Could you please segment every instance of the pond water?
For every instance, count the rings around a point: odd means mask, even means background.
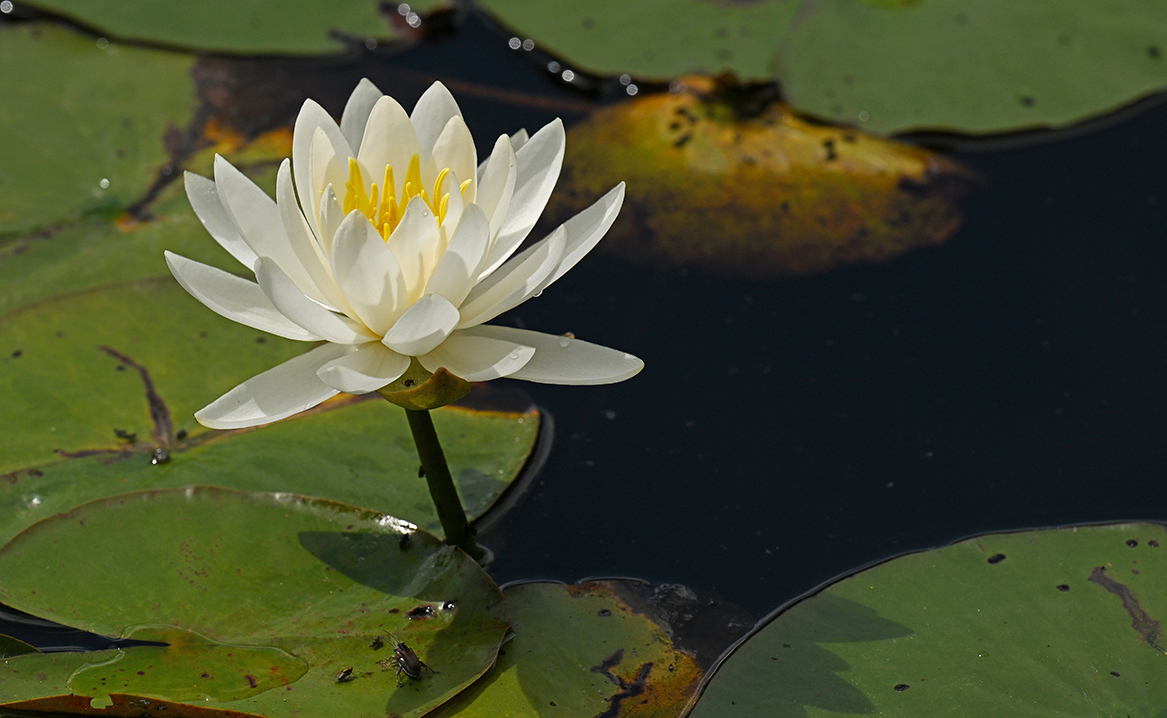
[[[520,386],[554,417],[554,444],[543,471],[513,509],[479,538],[496,554],[490,570],[500,583],[528,579],[576,580],[591,576],[631,576],[713,592],[759,616],[843,573],[900,553],[944,544],[973,533],[1085,522],[1166,518],[1167,432],[1167,229],[1162,168],[1167,165],[1167,104],[1146,103],[1138,111],[1075,135],[1030,135],[1011,147],[972,147],[952,154],[981,177],[963,203],[965,223],[943,246],[911,252],[883,263],[848,267],[811,277],[761,281],[728,281],[691,270],[644,268],[594,253],[546,292],[496,322],[564,333],[638,354],[647,364],[642,374],[626,383],[602,387]],[[409,107],[434,74],[449,82],[480,141],[521,125],[534,129],[554,116],[579,119],[592,98],[555,87],[529,62],[506,49],[506,39],[473,21],[452,38],[397,54],[373,52],[343,62],[257,60],[232,66],[291,89],[289,103],[331,87],[324,104],[336,110],[358,78],[366,74]]]

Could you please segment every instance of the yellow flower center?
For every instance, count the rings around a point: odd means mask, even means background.
[[[349,178],[345,185],[346,190],[342,209],[346,215],[355,209],[365,215],[386,241],[400,222],[406,206],[415,197],[421,197],[437,218],[440,227],[446,216],[449,202],[449,193],[442,193],[443,184],[450,171],[447,167],[438,173],[431,193],[427,192],[421,177],[419,154],[414,154],[411,158],[407,169],[401,197],[396,197],[393,167],[389,164],[385,168],[384,179],[380,186],[373,182],[368,190],[359,165],[355,158],[348,159]],[[461,183],[459,190],[463,193],[472,180],[468,179]]]

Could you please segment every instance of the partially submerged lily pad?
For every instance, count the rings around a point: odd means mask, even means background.
[[[501,610],[502,595],[483,571],[463,553],[389,516],[336,503],[285,494],[249,494],[205,487],[124,494],[96,501],[38,523],[0,549],[0,600],[21,610],[99,633],[165,641],[169,647],[141,646],[88,654],[30,654],[0,661],[0,710],[86,712],[141,696],[152,706],[195,701],[200,708],[267,715],[420,716],[466,687],[493,663],[508,622]],[[392,653],[388,631],[416,650],[435,671],[398,687]]]
[[[492,716],[504,715],[520,718],[555,715],[624,717],[679,716],[692,696],[707,665],[678,640],[696,616],[698,620],[712,609],[689,592],[680,601],[669,593],[682,587],[658,587],[654,590],[636,581],[598,581],[566,586],[554,583],[524,583],[503,590],[515,636],[502,647],[498,663],[477,683],[432,714],[432,718]],[[643,601],[646,590],[654,603],[685,608],[675,614],[637,609],[634,605]],[[734,638],[734,628],[727,626],[722,636],[727,645]]]
[[[894,715],[906,718],[945,715],[980,716],[1161,715],[1167,700],[1161,623],[1167,616],[1167,532],[1162,525],[1133,524],[1032,531],[976,537],[942,549],[906,555],[846,578],[782,611],[739,647],[714,674],[691,717]]]
[[[955,201],[968,179],[957,165],[927,150],[876,138],[857,131],[810,124],[758,93],[760,88],[739,87],[726,78],[690,77],[673,92],[643,96],[602,110],[569,132],[563,180],[548,212],[561,220],[577,212],[603,188],[626,179],[629,191],[620,217],[600,247],[620,257],[658,267],[692,266],[732,277],[768,277],[806,274],[857,261],[886,259],[913,248],[942,242],[958,228],[961,216]]]

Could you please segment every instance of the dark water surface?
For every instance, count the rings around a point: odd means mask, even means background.
[[[630,382],[606,387],[521,386],[555,417],[556,440],[544,470],[514,508],[480,538],[496,552],[490,571],[500,582],[622,575],[713,591],[759,615],[833,577],[901,552],[941,545],[973,533],[1082,522],[1167,518],[1167,381],[1167,217],[1163,208],[1167,159],[1167,104],[1161,103],[1073,139],[1037,138],[1027,147],[955,154],[984,179],[963,202],[965,226],[942,247],[916,251],[880,265],[855,266],[808,278],[736,282],[687,271],[645,269],[594,253],[545,293],[496,321],[554,333],[563,332],[640,355],[648,367]],[[358,78],[366,74],[409,107],[434,75],[450,83],[485,154],[494,136],[522,125],[533,130],[556,115],[578,120],[590,97],[554,88],[529,61],[506,49],[505,40],[473,20],[454,38],[399,54],[373,53],[342,61],[216,60],[251,78],[291,89],[284,103],[294,112],[301,98],[331,88],[322,101],[336,112]],[[497,90],[532,93],[546,104],[507,96]]]

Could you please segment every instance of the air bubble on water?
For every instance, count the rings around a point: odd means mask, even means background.
[[[520,50],[523,44],[521,39],[517,37],[511,37],[508,41],[508,47],[513,50]]]
[[[0,13],[8,14],[12,12],[14,8],[13,3],[9,0],[3,0],[3,2],[0,2]]]
[[[629,84],[625,89],[629,96],[635,96],[638,92],[638,87],[634,84]]]
[[[549,72],[554,73],[559,73],[561,69],[561,64],[555,61],[552,61],[547,64],[547,68]]]
[[[523,51],[530,51],[534,49],[535,45],[534,41],[530,39],[525,39],[522,44]]]
[[[110,181],[106,178],[102,178],[99,183],[100,188],[104,189],[108,189],[110,185]]]
[[[96,45],[99,49],[104,50],[108,48],[109,42],[107,38],[101,37],[96,40]]]

